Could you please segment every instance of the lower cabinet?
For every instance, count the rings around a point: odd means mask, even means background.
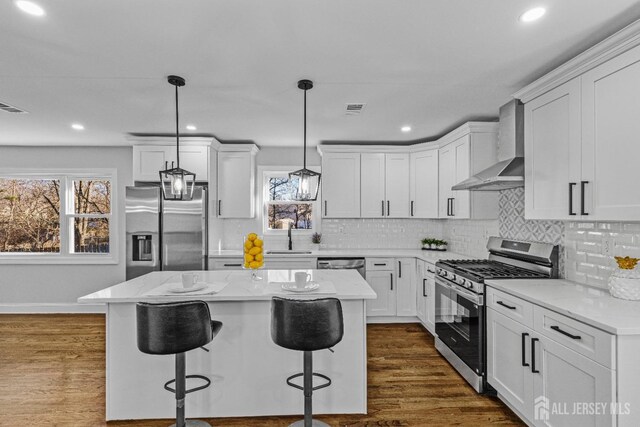
[[[487,311],[487,379],[505,401],[532,425],[541,426],[616,426],[616,415],[611,410],[611,403],[616,401],[615,384],[615,371],[551,339],[536,329],[532,329],[489,307]]]
[[[377,298],[373,300],[367,300],[366,307],[366,312],[367,316],[396,316],[396,296],[397,290],[393,271],[366,271],[366,280],[371,287],[377,294]]]
[[[418,318],[423,325],[431,334],[435,335],[435,265],[419,260],[416,268],[417,276],[416,310]]]
[[[367,265],[366,280],[376,293],[378,297],[374,300],[367,300],[366,316],[416,316],[416,267],[414,258],[383,259],[367,258]]]

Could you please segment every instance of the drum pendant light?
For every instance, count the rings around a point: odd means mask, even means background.
[[[162,187],[164,200],[192,200],[195,183],[196,174],[180,168],[179,158],[180,154],[179,139],[179,115],[178,92],[178,87],[185,86],[185,78],[172,75],[168,77],[168,82],[175,87],[176,125],[176,161],[175,168],[172,160],[170,169],[165,161],[165,170],[159,171],[160,180]]]
[[[299,170],[289,173],[289,180],[298,179],[295,183],[296,187],[295,195],[293,200],[298,201],[316,201],[320,184],[321,174],[313,171],[306,168],[306,147],[307,114],[306,109],[307,103],[306,99],[307,91],[313,88],[313,83],[309,80],[300,80],[298,83],[298,88],[304,90],[304,125],[303,160],[303,168]]]

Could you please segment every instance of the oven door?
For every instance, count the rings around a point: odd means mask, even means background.
[[[466,364],[478,375],[482,375],[484,370],[483,356],[484,352],[483,333],[484,311],[482,295],[478,295],[436,276],[436,285],[435,290],[436,302],[436,335],[445,344]]]

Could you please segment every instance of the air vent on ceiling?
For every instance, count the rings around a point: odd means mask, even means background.
[[[0,103],[0,110],[11,113],[27,113],[27,112],[18,108],[4,103]]]
[[[366,105],[365,103],[349,103],[347,104],[346,105],[346,109],[345,113],[348,115],[357,115],[361,113]]]

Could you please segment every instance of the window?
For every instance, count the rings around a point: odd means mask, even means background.
[[[314,231],[316,227],[316,218],[314,212],[315,202],[301,202],[293,201],[292,198],[295,193],[295,180],[289,180],[288,174],[289,170],[285,171],[266,171],[263,173],[264,199],[265,203],[263,227],[265,233],[273,232],[277,233],[280,230],[287,230],[291,224],[293,229],[300,230]]]
[[[109,261],[117,262],[113,249],[115,234],[112,191],[115,180],[115,171],[99,173],[93,171],[89,174],[81,171],[62,173],[57,171],[41,172],[29,172],[19,171],[7,173],[3,171],[0,177],[0,259],[9,259],[13,261],[22,259],[31,261],[35,258],[56,262],[74,260],[81,262]]]

